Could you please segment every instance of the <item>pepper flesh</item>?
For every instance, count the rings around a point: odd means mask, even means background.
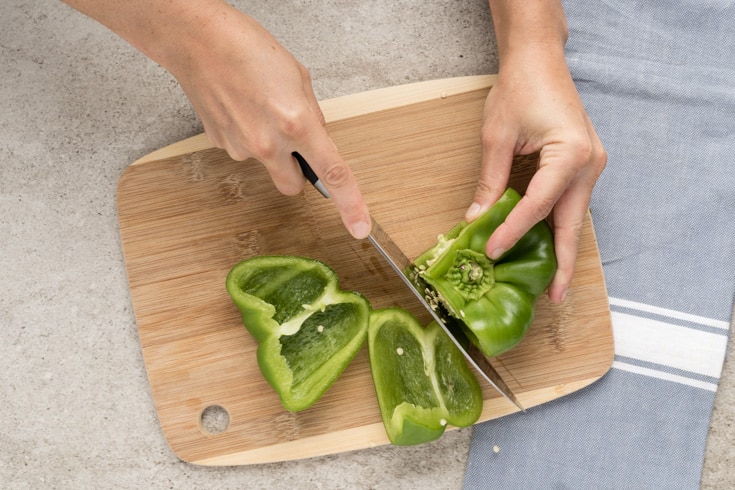
[[[415,317],[405,310],[398,308],[376,309],[371,313],[368,334],[368,345],[371,371],[385,429],[391,443],[395,445],[413,445],[431,441],[440,437],[448,424],[458,427],[466,427],[477,421],[481,413],[483,401],[481,388],[461,353],[435,321],[424,329]]]
[[[233,267],[227,276],[226,288],[241,313],[243,324],[258,343],[257,356],[258,365],[264,377],[279,395],[283,406],[290,411],[301,411],[313,405],[341,374],[357,353],[365,341],[371,308],[366,298],[358,293],[340,290],[338,278],[334,270],[322,262],[309,258],[290,256],[258,256],[241,262]]]
[[[471,223],[461,222],[444,235],[440,235],[436,245],[422,254],[415,260],[414,276],[418,284],[427,291],[429,303],[442,307],[452,316],[458,319],[468,337],[489,358],[510,350],[523,339],[533,319],[536,299],[549,285],[557,267],[551,230],[544,220],[538,223],[495,262],[485,255],[485,245],[490,236],[520,200],[520,195],[512,189],[508,189],[488,211]]]

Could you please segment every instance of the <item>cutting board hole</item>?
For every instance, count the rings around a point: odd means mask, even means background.
[[[200,419],[200,425],[202,430],[206,433],[212,435],[217,435],[226,431],[230,422],[229,414],[224,407],[217,405],[212,405],[205,408],[202,412]]]

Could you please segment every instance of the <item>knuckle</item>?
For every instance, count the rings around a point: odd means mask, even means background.
[[[570,242],[576,244],[579,240],[583,226],[584,220],[584,215],[578,217],[576,216],[568,222],[561,223],[557,222],[554,223],[554,232],[556,236],[560,237],[560,241]]]
[[[302,140],[308,133],[310,126],[310,116],[309,109],[305,106],[298,106],[281,109],[279,117],[278,127],[281,133],[291,140]]]
[[[302,111],[290,111],[284,114],[280,124],[280,127],[283,134],[292,139],[299,140],[306,134],[307,126],[304,122],[304,115]]]
[[[605,167],[607,163],[608,155],[600,141],[592,141],[588,139],[579,139],[572,144],[573,152],[572,164],[579,170],[586,167],[592,168],[593,172],[599,175]]]
[[[572,142],[572,164],[579,168],[585,167],[593,162],[594,150],[592,142],[587,139],[581,139],[581,138]]]
[[[250,154],[245,147],[238,145],[233,145],[228,139],[213,135],[208,135],[209,141],[217,148],[224,150],[231,159],[235,161],[243,161],[250,158]]]
[[[335,161],[328,164],[324,167],[323,179],[327,186],[337,188],[345,186],[349,182],[351,174],[346,164],[338,161]]]
[[[507,240],[509,244],[514,245],[529,231],[518,223],[511,223],[507,221],[498,227],[498,231],[503,228]]]
[[[486,149],[492,147],[495,141],[495,137],[492,133],[484,131],[483,131],[481,135],[481,143],[482,147]]]
[[[230,158],[235,161],[243,161],[249,159],[249,154],[242,149],[229,147],[231,148],[225,148],[225,149]]]
[[[598,176],[602,173],[607,164],[608,158],[608,154],[604,147],[600,144],[595,153],[595,158],[593,163],[593,167],[594,167]]]
[[[303,183],[299,182],[284,182],[280,181],[275,183],[277,188],[283,195],[289,196],[293,196],[298,194],[304,189]]]
[[[482,176],[477,182],[476,191],[476,196],[479,197],[481,196],[484,197],[491,195],[493,192],[493,188],[489,182]]]
[[[488,177],[481,177],[478,181],[476,185],[474,199],[475,203],[484,203],[489,206],[496,202],[505,189],[498,181]]]
[[[262,161],[269,161],[275,158],[278,149],[274,139],[266,135],[261,134],[250,141],[249,145],[251,151],[256,158]]]
[[[537,207],[533,208],[532,207],[531,216],[534,222],[539,222],[545,219],[550,215],[553,204],[552,204],[545,201]]]
[[[555,204],[555,201],[549,197],[528,196],[531,204],[529,207],[529,214],[534,221],[535,222],[539,222],[549,216]]]

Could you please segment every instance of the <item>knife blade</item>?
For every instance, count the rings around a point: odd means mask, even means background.
[[[525,410],[513,393],[484,355],[466,336],[457,322],[443,312],[441,308],[428,302],[418,285],[408,276],[414,268],[412,263],[408,258],[383,229],[376,220],[371,217],[372,229],[367,239],[381,254],[421,304],[444,331],[462,353],[470,365],[476,369],[489,384],[520,410],[525,412]],[[323,184],[305,159],[297,152],[291,153],[297,161],[303,174],[312,185],[326,198],[331,197]]]

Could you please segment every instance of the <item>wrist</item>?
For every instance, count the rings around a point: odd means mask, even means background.
[[[527,77],[530,74],[555,74],[559,75],[569,73],[563,45],[554,42],[532,41],[525,40],[509,46],[499,57],[499,75],[510,73],[525,73]]]
[[[521,59],[533,59],[540,60],[545,59],[564,60],[564,48],[568,35],[568,28],[561,2],[548,0],[526,0],[521,2],[517,0],[489,0],[493,21],[501,69],[505,62]]]

